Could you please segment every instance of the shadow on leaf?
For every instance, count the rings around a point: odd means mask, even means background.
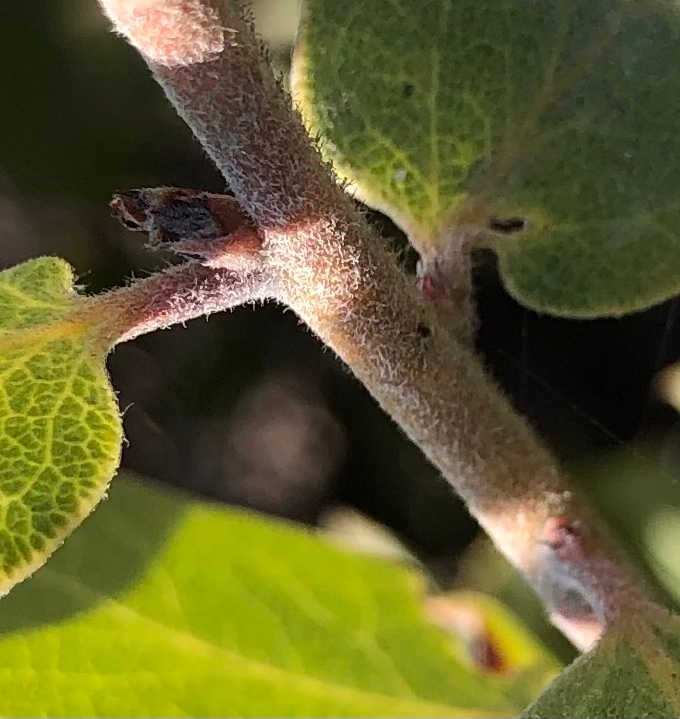
[[[136,584],[161,549],[183,513],[185,503],[179,495],[155,492],[138,481],[122,481],[119,476],[111,486],[109,496],[43,567],[30,578],[18,586],[0,602],[0,634],[6,634],[45,624],[63,621],[76,614],[90,610],[99,604],[120,595]]]

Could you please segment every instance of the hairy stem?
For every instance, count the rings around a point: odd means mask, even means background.
[[[473,268],[472,263],[473,251],[478,244],[481,233],[475,228],[463,226],[443,232],[434,249],[429,251],[425,248],[417,248],[420,254],[417,273],[419,289],[425,299],[432,305],[442,322],[451,327],[459,341],[469,344],[474,343],[478,322],[473,286]]]
[[[129,286],[113,290],[89,299],[87,312],[107,314],[105,326],[112,345],[131,340],[140,335],[188,321],[201,316],[235,307],[248,302],[268,299],[272,294],[272,284],[266,272],[259,271],[242,274],[230,269],[204,267],[195,261],[171,267],[147,278],[133,281]]]
[[[169,98],[224,175],[245,211],[253,218],[264,238],[263,258],[276,283],[276,298],[290,306],[347,364],[380,403],[457,490],[502,552],[519,568],[544,601],[556,624],[581,648],[587,647],[624,606],[648,601],[625,564],[611,550],[547,452],[523,418],[513,410],[467,343],[452,337],[339,186],[311,143],[291,104],[274,79],[249,24],[242,17],[236,3],[207,0],[99,0],[116,27],[140,51]]]

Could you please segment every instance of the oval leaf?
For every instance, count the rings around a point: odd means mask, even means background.
[[[108,500],[45,567],[0,604],[0,715],[8,716],[516,716],[527,696],[524,684],[516,691],[513,678],[476,670],[446,634],[428,621],[422,607],[422,581],[416,574],[391,564],[339,550],[301,530],[118,479]]]
[[[433,251],[458,230],[476,228],[499,255],[500,271],[508,288],[523,304],[556,314],[583,317],[618,314],[646,307],[680,291],[680,68],[680,4],[663,0],[573,0],[483,0],[437,0],[433,2],[307,0],[294,65],[294,90],[310,132],[322,136],[322,148],[341,176],[349,180],[361,199],[393,216],[421,252]]]
[[[119,463],[122,433],[118,407],[104,367],[104,360],[108,347],[89,323],[75,318],[74,307],[83,300],[74,292],[72,271],[66,262],[53,258],[40,258],[0,273],[0,595],[5,593],[41,565],[100,500]]]

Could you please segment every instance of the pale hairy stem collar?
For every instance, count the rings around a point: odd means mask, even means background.
[[[273,77],[249,23],[243,19],[237,3],[214,0],[98,0],[116,28],[140,51],[167,95],[225,177],[240,204],[255,223],[263,239],[262,272],[267,279],[268,294],[292,308],[322,340],[338,354],[383,407],[450,482],[503,553],[516,565],[540,596],[556,624],[583,650],[591,644],[606,624],[648,602],[646,592],[605,538],[527,422],[513,410],[466,341],[458,341],[424,300],[318,156],[289,100]]]

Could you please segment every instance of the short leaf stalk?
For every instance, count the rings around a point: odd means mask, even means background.
[[[116,28],[139,50],[166,94],[225,177],[242,209],[252,218],[262,239],[259,270],[230,269],[228,257],[223,268],[209,270],[197,263],[183,265],[100,298],[124,312],[127,302],[136,322],[124,339],[163,326],[254,299],[272,298],[292,308],[319,337],[331,347],[458,492],[485,530],[541,597],[555,624],[582,650],[590,646],[608,624],[651,601],[636,575],[612,547],[524,418],[514,411],[463,337],[457,338],[444,321],[455,309],[440,314],[424,299],[324,164],[287,97],[274,79],[256,36],[234,0],[98,0]]]
[[[229,269],[205,267],[197,262],[189,262],[135,281],[130,286],[117,289],[90,299],[85,312],[106,313],[105,325],[112,345],[131,340],[140,335],[181,323],[218,311],[223,311],[250,302],[269,299],[268,282],[263,272],[239,273]]]

